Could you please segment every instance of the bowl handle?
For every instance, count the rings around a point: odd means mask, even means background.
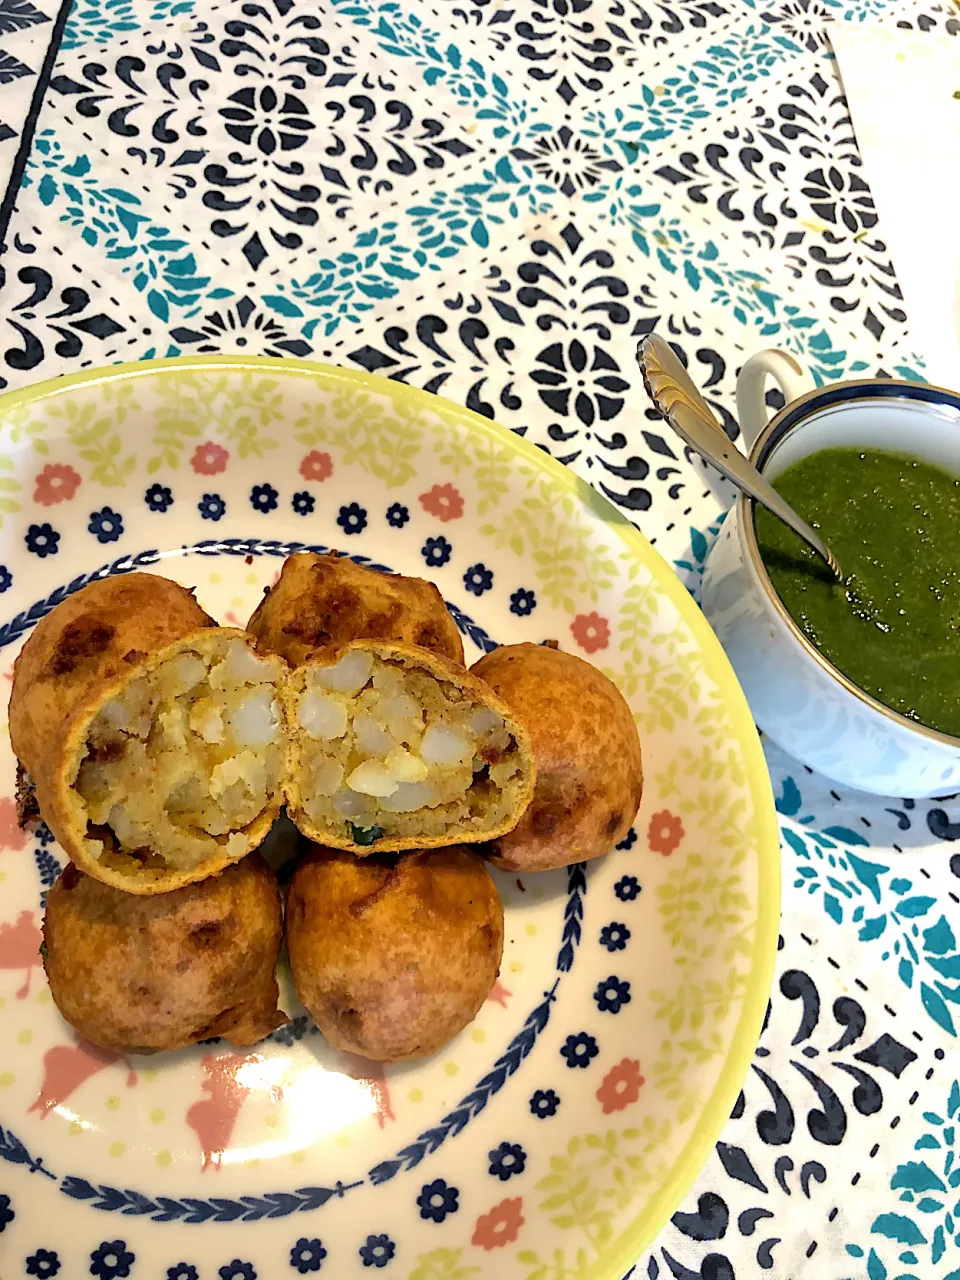
[[[815,382],[808,370],[791,355],[775,348],[758,352],[745,361],[737,377],[736,392],[738,418],[745,447],[749,451],[766,424],[770,415],[765,399],[767,378],[771,376],[779,386],[787,403],[815,387]]]

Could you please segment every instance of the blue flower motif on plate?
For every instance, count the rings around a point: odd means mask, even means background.
[[[408,522],[410,518],[409,510],[405,505],[398,503],[394,503],[386,510],[386,518],[387,522],[391,527],[399,529],[404,527]]]
[[[298,1271],[301,1275],[320,1271],[323,1261],[327,1257],[327,1252],[319,1238],[308,1239],[301,1237],[290,1250],[290,1266]]]
[[[313,495],[306,491],[302,491],[294,494],[292,500],[292,508],[296,514],[303,516],[309,515],[313,513],[315,506],[315,499]]]
[[[529,616],[536,607],[537,602],[534,591],[527,589],[521,588],[510,595],[510,612],[520,617]]]
[[[203,519],[218,521],[222,518],[226,511],[226,504],[223,498],[218,494],[204,493],[198,505],[198,509]]]
[[[561,1056],[565,1059],[567,1067],[571,1069],[578,1068],[585,1069],[598,1054],[599,1050],[596,1039],[587,1033],[583,1032],[574,1035],[568,1035],[560,1051]]]
[[[600,945],[610,952],[624,950],[631,935],[630,931],[624,924],[617,922],[613,922],[602,928],[599,937]]]
[[[150,511],[164,513],[172,505],[174,500],[172,495],[171,488],[155,483],[145,491],[144,500]]]
[[[526,1154],[521,1145],[504,1142],[488,1153],[490,1175],[498,1178],[502,1181],[506,1181],[524,1171],[526,1160]]]
[[[278,491],[269,484],[269,483],[253,486],[250,495],[250,503],[254,509],[266,514],[276,509],[278,504]]]
[[[622,902],[630,902],[636,899],[639,895],[641,891],[641,887],[637,878],[633,876],[625,875],[618,880],[614,887],[614,891],[617,898]]]
[[[600,1012],[608,1012],[616,1015],[624,1005],[630,1002],[631,998],[629,982],[612,975],[599,983],[594,993],[594,999]]]
[[[58,1274],[62,1265],[58,1255],[55,1251],[38,1248],[35,1253],[26,1258],[26,1276],[35,1277],[39,1280],[50,1280]]]
[[[621,842],[615,847],[619,850],[627,850],[633,847],[637,839],[637,834],[635,828],[631,827],[627,834]]]
[[[182,1262],[168,1269],[166,1275],[166,1280],[199,1280],[199,1274],[197,1270],[193,1265]]]
[[[396,1244],[386,1235],[370,1235],[363,1246],[359,1250],[359,1254],[365,1267],[385,1268],[394,1256],[396,1251]]]
[[[424,1185],[417,1199],[421,1219],[442,1223],[446,1217],[458,1211],[459,1207],[459,1194],[458,1189],[449,1185],[441,1178]]]
[[[257,1280],[257,1272],[252,1264],[235,1258],[231,1263],[221,1267],[218,1273],[221,1280]]]
[[[12,584],[13,580],[13,576],[5,565],[0,565],[0,594],[6,592]]]
[[[35,524],[30,525],[24,539],[28,551],[42,558],[58,553],[61,535],[47,522],[39,525]]]
[[[553,1089],[535,1091],[530,1100],[529,1105],[530,1113],[540,1119],[549,1118],[555,1115],[560,1105],[560,1098]]]
[[[87,528],[89,532],[94,535],[100,543],[104,544],[117,541],[123,533],[124,527],[121,515],[108,506],[104,506],[99,512],[91,512]]]
[[[479,597],[491,588],[493,584],[493,571],[486,568],[481,562],[469,567],[463,576],[463,583],[467,591]]]
[[[367,511],[355,502],[348,505],[341,506],[337,520],[337,524],[341,527],[345,534],[350,535],[360,534],[367,525]]]
[[[2,1194],[0,1197],[0,1234],[3,1233],[9,1223],[13,1221],[16,1215],[11,1206],[11,1202],[9,1196]]]
[[[441,567],[449,561],[452,553],[452,546],[446,538],[441,536],[428,538],[420,551],[429,567]]]
[[[131,1269],[135,1261],[135,1255],[127,1249],[125,1241],[118,1239],[111,1241],[103,1241],[97,1249],[92,1252],[89,1272],[99,1280],[123,1280],[130,1275]]]

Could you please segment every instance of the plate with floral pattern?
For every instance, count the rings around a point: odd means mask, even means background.
[[[44,899],[64,860],[47,829],[18,830],[7,725],[0,746],[0,1264],[3,1276],[154,1280],[267,1280],[312,1275],[457,1280],[496,1274],[504,1280],[618,1279],[682,1199],[732,1108],[762,1022],[777,941],[780,854],[770,787],[756,731],[721,648],[672,571],[618,512],[552,458],[474,413],[400,384],[291,360],[215,358],[149,362],[61,379],[0,398],[0,665],[7,688],[17,650],[39,617],[92,579],[142,568],[195,587],[201,604],[222,622],[241,626],[291,550],[336,548],[365,565],[434,579],[462,632],[469,662],[499,643],[551,639],[609,673],[631,703],[643,741],[646,791],[634,829],[607,857],[559,872],[496,878],[506,909],[506,947],[499,980],[475,1022],[431,1060],[385,1068],[331,1051],[285,985],[290,1023],[248,1051],[210,1042],[176,1054],[127,1058],[79,1042],[53,1006],[38,953]]]

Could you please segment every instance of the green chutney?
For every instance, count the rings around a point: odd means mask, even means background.
[[[775,489],[823,536],[839,561],[847,580],[841,585],[802,538],[757,504],[756,527],[761,556],[775,590],[792,618],[817,649],[856,685],[889,708],[928,727],[960,738],[960,478],[902,453],[836,447],[812,454],[786,469],[772,482]]]

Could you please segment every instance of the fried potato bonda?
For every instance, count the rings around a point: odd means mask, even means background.
[[[286,717],[290,730],[286,793],[289,816],[305,835],[321,844],[347,849],[361,856],[376,849],[399,850],[489,840],[515,826],[533,794],[534,770],[529,736],[523,723],[485,684],[450,661],[411,646],[359,640],[328,652],[296,669],[285,685]]]
[[[341,851],[312,846],[299,864],[291,881],[286,914],[286,931],[292,974],[300,998],[331,1046],[377,1061],[389,1062],[431,1055],[455,1036],[475,1017],[497,979],[503,946],[503,908],[490,874],[473,852],[453,847],[392,856],[378,855],[361,860]]]
[[[514,829],[486,845],[484,851],[494,865],[510,872],[554,869],[604,854],[626,836],[640,804],[643,778],[640,741],[630,708],[616,686],[596,668],[580,658],[546,646],[526,643],[499,647],[476,662],[470,672],[484,680],[529,727],[537,769],[537,782],[531,804]]]
[[[258,640],[262,648],[282,656],[293,666],[298,666],[310,656],[352,640],[366,638],[414,645],[463,665],[464,655],[460,634],[435,584],[424,580],[385,573],[365,567],[335,553],[324,555],[309,552],[292,554],[285,560],[279,580],[268,592],[251,617],[247,628]]]
[[[219,1034],[238,1046],[253,1045],[288,1020],[277,1006],[276,960],[282,941],[282,914],[276,876],[256,853],[213,877],[162,895],[133,896],[83,874],[70,862],[48,894],[44,924],[44,965],[54,1001],[64,1019],[90,1042],[122,1053],[150,1053],[176,1049]]]
[[[95,582],[69,597],[37,625],[16,660],[9,712],[12,748],[34,787],[38,809],[69,858],[82,870],[108,884],[139,895],[163,892],[203,878],[244,856],[264,839],[282,802],[283,728],[278,686],[287,666],[274,655],[257,656],[252,638],[239,630],[218,628],[184,587],[156,575],[134,573]]]

